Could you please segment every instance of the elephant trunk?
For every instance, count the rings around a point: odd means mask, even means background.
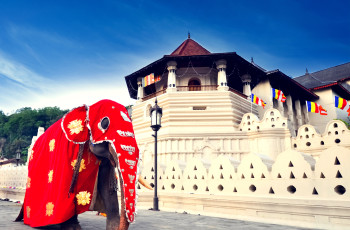
[[[119,189],[121,190],[121,210],[120,221],[118,230],[127,230],[129,227],[129,223],[126,217],[125,206],[124,196],[124,192],[123,189]],[[120,180],[119,179],[121,188],[122,188],[123,184],[122,180]],[[119,172],[119,176],[121,179],[121,176]]]

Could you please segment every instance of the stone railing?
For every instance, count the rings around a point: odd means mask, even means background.
[[[26,165],[15,166],[11,165],[5,165],[0,167],[0,188],[21,189],[25,189],[26,187],[28,170]]]

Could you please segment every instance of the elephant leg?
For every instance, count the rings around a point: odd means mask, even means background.
[[[66,221],[61,224],[61,229],[64,230],[81,230],[81,227],[77,218],[77,215],[74,215],[73,217]]]
[[[119,209],[118,202],[117,191],[111,190],[110,187],[110,176],[113,175],[115,180],[115,176],[114,172],[112,175],[111,170],[114,170],[114,167],[112,167],[109,160],[107,159],[102,159],[99,167],[98,180],[98,191],[102,198],[102,200],[104,204],[107,216],[107,220],[106,229],[109,230],[117,230],[120,222]]]

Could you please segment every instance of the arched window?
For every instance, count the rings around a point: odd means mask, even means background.
[[[191,78],[188,83],[189,91],[201,91],[201,84],[199,79],[197,78]]]

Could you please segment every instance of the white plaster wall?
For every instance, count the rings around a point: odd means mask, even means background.
[[[194,68],[191,67],[187,68],[183,68],[177,69],[176,73],[177,77],[177,86],[188,86],[188,83],[191,78],[196,78],[200,80],[201,85],[217,85],[217,76],[218,72],[217,70],[213,68],[203,67],[198,67]]]
[[[263,100],[266,104],[265,108],[264,110],[262,106],[258,106],[259,117],[263,117],[264,113],[265,113],[266,109],[273,108],[272,92],[272,88],[268,79],[262,81],[253,89],[252,90],[252,94],[254,94]]]
[[[318,95],[319,99],[315,102],[320,105],[322,105],[323,108],[327,110],[328,115],[322,115],[314,113],[309,112],[310,124],[314,126],[318,132],[322,133],[325,129],[326,124],[331,120],[337,118],[337,112],[334,103],[334,95],[331,89],[329,88],[325,88],[327,89],[323,89],[314,91],[314,93]]]

